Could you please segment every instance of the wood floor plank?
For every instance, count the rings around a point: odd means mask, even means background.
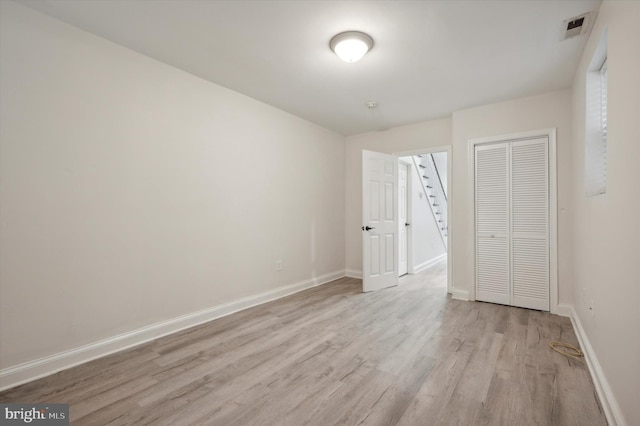
[[[399,287],[363,294],[360,279],[346,278],[237,313],[0,393],[1,402],[70,402],[71,425],[275,425],[282,426],[319,425],[607,425],[585,364],[553,352],[547,344],[553,340],[579,344],[568,319],[541,312],[493,304],[456,301],[446,295],[446,263],[442,262],[420,274],[403,277]]]

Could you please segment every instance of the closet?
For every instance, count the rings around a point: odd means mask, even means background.
[[[549,311],[550,279],[549,249],[550,245],[549,216],[549,137],[527,139],[475,145],[475,230],[476,300]]]

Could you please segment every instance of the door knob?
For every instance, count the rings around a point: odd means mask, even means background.
[[[364,226],[361,228],[364,232],[365,230],[368,231],[376,228],[373,227],[365,226]]]
[[[410,226],[410,223],[406,222],[405,225],[406,226]]]

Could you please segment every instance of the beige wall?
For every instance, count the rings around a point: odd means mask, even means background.
[[[2,1],[0,43],[1,64],[0,205],[1,226],[0,253],[0,369],[216,305],[344,269],[344,137],[242,95],[213,84],[15,4]],[[283,259],[284,271],[275,273],[275,260]]]
[[[361,233],[362,219],[362,150],[368,150],[389,153],[397,153],[435,147],[450,145],[451,137],[451,118],[443,118],[436,120],[393,128],[385,131],[371,132],[347,137],[345,150],[346,176],[345,186],[346,206],[345,231],[346,246],[345,250],[347,273],[357,274],[362,272],[362,237]]]
[[[640,163],[640,28],[637,23],[640,13],[640,3],[635,1],[605,1],[602,5],[576,74],[573,87],[573,110],[574,136],[571,152],[575,164],[572,179],[572,197],[574,305],[577,314],[596,355],[627,425],[640,425],[640,306]],[[606,28],[608,32],[608,106],[607,191],[604,195],[588,198],[584,195],[585,88],[585,71]],[[586,306],[591,299],[594,303],[593,316]]]
[[[556,128],[558,168],[558,273],[559,299],[560,303],[571,302],[570,272],[571,266],[570,251],[570,221],[568,213],[572,162],[570,149],[571,143],[571,94],[569,90],[565,90],[532,97],[518,99],[455,112],[453,116],[453,142],[452,223],[450,236],[452,243],[453,286],[455,290],[473,294],[474,280],[472,257],[474,239],[469,228],[469,216],[474,206],[469,204],[468,143],[470,139],[502,135],[541,129]]]

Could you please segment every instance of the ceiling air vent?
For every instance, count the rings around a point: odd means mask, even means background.
[[[562,30],[560,40],[564,40],[568,39],[585,34],[586,34],[589,26],[590,17],[590,13],[586,13],[581,15],[571,18],[564,20],[562,26]]]

